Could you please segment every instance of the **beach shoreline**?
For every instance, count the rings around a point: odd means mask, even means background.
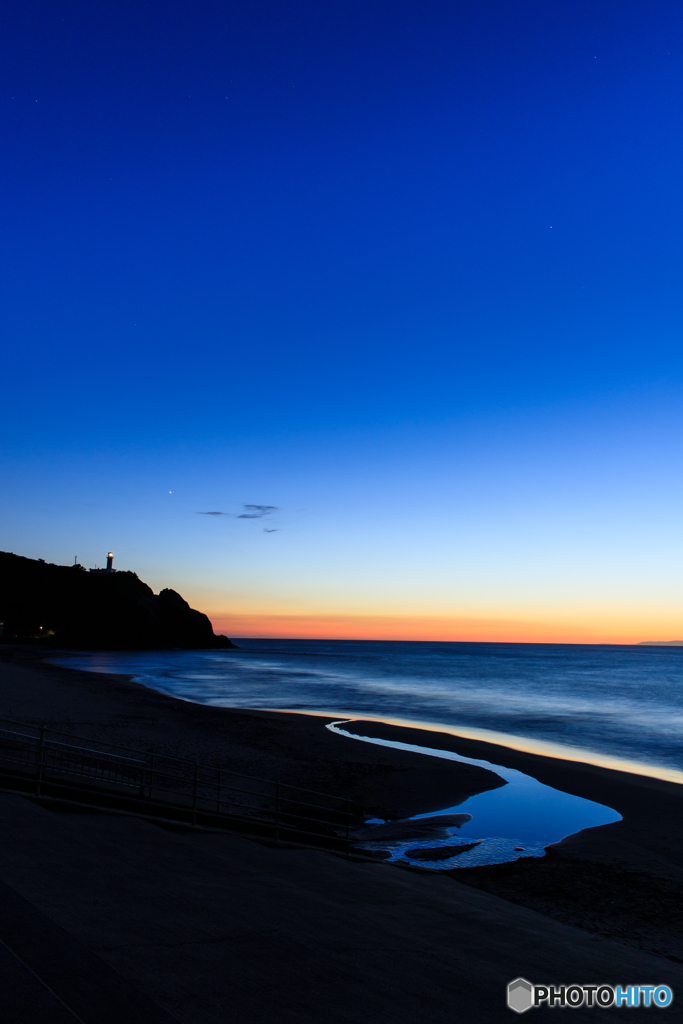
[[[65,668],[47,662],[55,653],[6,644],[0,650],[0,717],[49,727],[89,738],[226,766],[235,771],[327,792],[353,796],[367,812],[383,817],[406,817],[454,806],[475,794],[504,784],[495,773],[471,765],[354,740],[324,728],[344,716],[212,707],[166,695],[124,677]],[[480,890],[480,895],[505,901],[499,906],[518,904],[520,912],[534,911],[596,937],[608,938],[677,963],[683,963],[683,933],[677,915],[683,894],[683,786],[660,779],[544,756],[437,731],[415,729],[359,718],[347,720],[346,731],[445,750],[522,771],[555,788],[614,807],[623,820],[581,831],[548,847],[545,858],[523,858],[515,863],[439,872],[446,882]],[[401,871],[379,863],[370,870]],[[409,868],[431,876],[429,869]]]
[[[18,645],[0,647],[0,716],[134,749],[158,752],[225,768],[237,773],[349,798],[366,813],[398,818],[458,804],[476,793],[505,785],[504,781],[485,768],[440,762],[430,757],[353,742],[324,728],[338,716],[319,718],[302,713],[216,707],[183,700],[138,683],[127,676],[75,670],[50,663],[55,653]]]
[[[470,796],[505,784],[495,773],[435,757],[352,741],[329,731],[325,726],[344,717],[346,730],[361,737],[382,739],[447,751],[522,771],[548,786],[614,808],[623,820],[583,830],[551,845],[555,852],[565,857],[582,858],[683,879],[683,785],[659,778],[522,750],[439,730],[434,726],[424,729],[356,716],[212,706],[183,700],[133,681],[130,677],[67,668],[50,662],[57,652],[17,644],[0,647],[0,715],[134,748],[153,750],[227,767],[241,773],[351,797],[367,811],[390,817],[406,817],[457,805]]]

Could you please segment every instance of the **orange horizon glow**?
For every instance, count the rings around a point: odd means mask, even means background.
[[[350,640],[533,643],[618,644],[635,644],[645,641],[676,639],[678,635],[683,635],[683,626],[667,621],[656,623],[647,615],[646,621],[618,623],[616,615],[604,616],[603,622],[569,621],[562,622],[485,617],[372,615],[293,613],[227,613],[209,614],[215,632],[233,636],[281,639],[346,639]]]

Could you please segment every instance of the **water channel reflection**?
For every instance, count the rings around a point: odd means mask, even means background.
[[[366,828],[359,843],[364,849],[389,851],[391,861],[402,860],[439,870],[508,862],[523,857],[543,857],[546,846],[585,828],[619,821],[621,817],[613,808],[554,789],[519,771],[485,761],[465,757],[453,752],[357,735],[343,728],[349,719],[327,724],[329,730],[356,740],[447,759],[491,770],[505,780],[508,785],[472,796],[458,806],[414,816],[405,822],[432,824],[435,818],[472,815],[461,824],[444,824],[437,835],[420,839],[381,839],[381,828],[376,839],[371,839]],[[411,852],[454,848],[462,843],[470,848],[433,861]]]

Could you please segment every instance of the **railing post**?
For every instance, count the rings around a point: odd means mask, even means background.
[[[145,768],[141,766],[140,771],[139,796],[140,798],[144,799],[145,793]]]
[[[347,858],[350,858],[350,800],[347,796],[346,803],[346,854]]]
[[[194,784],[193,791],[192,814],[192,826],[196,825],[198,784],[198,764],[195,762],[194,769]]]
[[[279,843],[280,809],[280,784],[279,781],[276,785],[275,808],[275,843],[277,847]]]
[[[45,740],[45,729],[44,727],[40,729],[40,736],[38,752],[37,765],[36,792],[37,796],[41,795],[41,791],[43,771],[44,762]]]

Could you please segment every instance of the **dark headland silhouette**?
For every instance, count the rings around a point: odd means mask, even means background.
[[[163,590],[157,595],[131,571],[87,572],[81,565],[61,566],[0,551],[0,621],[4,622],[4,639],[32,639],[53,646],[87,649],[234,648],[228,637],[215,635],[210,621],[206,615],[191,608],[179,594],[170,589]]]

